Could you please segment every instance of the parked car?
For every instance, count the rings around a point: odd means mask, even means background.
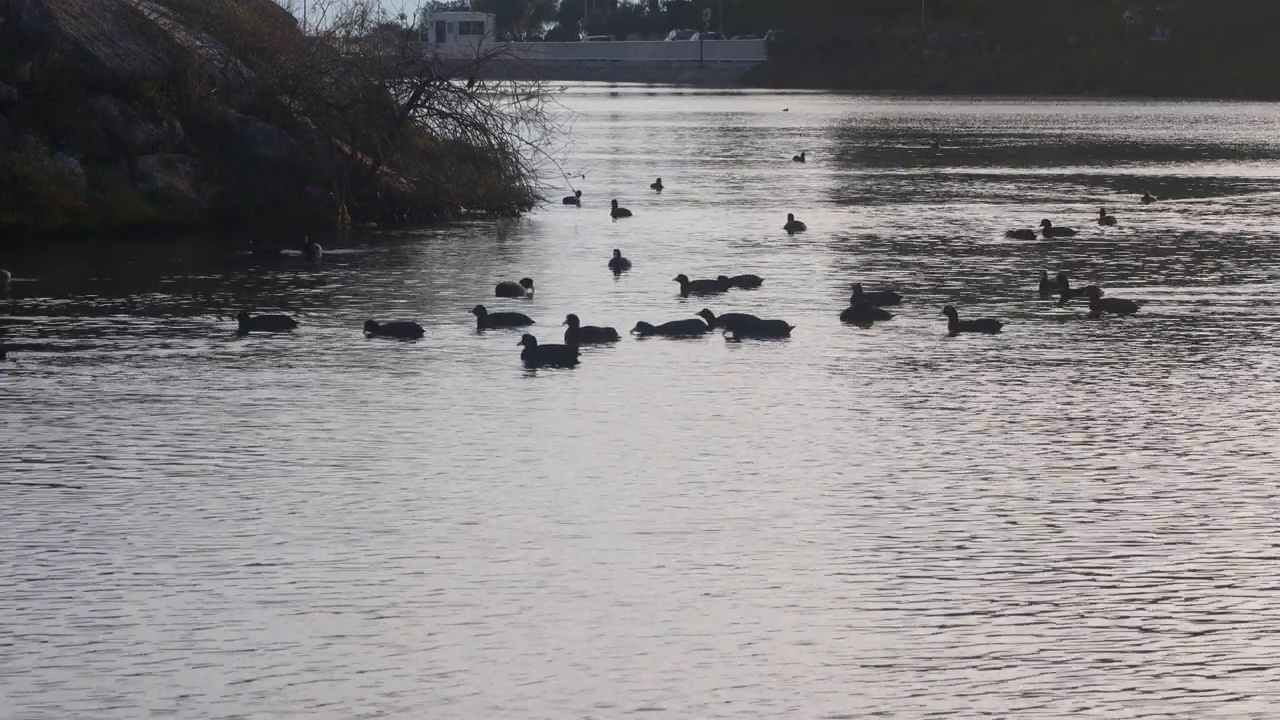
[[[675,30],[671,30],[665,38],[666,41],[682,41],[691,39],[697,32],[696,30],[686,29],[677,29]]]
[[[587,36],[582,39],[583,42],[593,42],[608,41],[612,41],[612,37],[608,35],[595,35],[593,36]]]
[[[715,31],[707,31],[709,32],[697,33],[693,33],[695,34],[688,39],[692,41],[707,40],[725,40],[726,38],[723,34]]]
[[[758,36],[749,34],[745,34],[741,35],[736,35],[731,38],[733,40],[757,40],[761,39]]]

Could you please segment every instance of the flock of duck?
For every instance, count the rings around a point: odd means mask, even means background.
[[[692,318],[674,320],[655,325],[641,320],[630,332],[637,337],[691,338],[717,330],[733,341],[787,339],[795,326],[784,320],[763,318],[745,313],[716,314],[704,308]],[[535,336],[525,332],[520,341],[522,362],[529,367],[572,367],[579,363],[581,346],[614,343],[622,338],[615,328],[582,324],[576,313],[565,316],[563,344],[540,344]],[[1039,293],[1042,298],[1057,297],[1059,306],[1080,298],[1088,299],[1091,320],[1110,314],[1123,317],[1137,313],[1140,305],[1132,300],[1104,297],[1105,293],[1098,285],[1073,288],[1065,271],[1050,278],[1048,271],[1040,270]],[[839,315],[842,322],[865,327],[891,319],[894,315],[884,308],[902,304],[902,295],[891,289],[865,291],[860,283],[853,283],[849,304]],[[719,295],[736,289],[753,290],[762,287],[765,278],[750,274],[694,280],[682,273],[674,278],[681,297]],[[238,334],[290,332],[299,326],[295,319],[283,314],[252,315],[243,309],[236,317]],[[478,331],[527,328],[537,323],[526,314],[511,311],[491,312],[482,304],[472,309]],[[992,318],[962,320],[955,306],[947,305],[942,310],[950,337],[966,333],[995,334],[1001,332],[1004,323]],[[426,335],[421,325],[411,321],[380,322],[370,319],[363,324],[363,333],[370,338],[417,339]],[[494,288],[495,297],[507,299],[531,299],[535,292],[534,280],[526,277],[517,281],[501,281]],[[1074,228],[1057,226],[1045,218],[1040,224],[1039,234],[1047,239],[1076,236]],[[606,266],[617,276],[632,269],[633,264],[616,248]],[[319,244],[305,238],[297,249],[308,260],[318,260],[323,250]],[[250,251],[257,256],[277,256],[283,248],[269,247],[254,239]],[[783,229],[790,234],[806,231],[806,225],[789,213]],[[1006,231],[1006,237],[1035,241],[1037,232],[1027,228]],[[613,199],[610,214],[616,220],[634,215]],[[1115,226],[1118,221],[1103,208],[1096,219],[1100,226]],[[0,294],[7,295],[12,275],[0,269]],[[565,205],[581,206],[581,190],[563,199]],[[660,177],[649,188],[660,193],[665,187]],[[1146,205],[1157,200],[1147,192],[1140,200]],[[807,162],[804,151],[793,157],[793,162]]]

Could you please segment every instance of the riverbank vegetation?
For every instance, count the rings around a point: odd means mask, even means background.
[[[497,59],[489,54],[447,65],[422,52],[407,33],[387,32],[395,24],[376,0],[336,0],[313,3],[315,25],[305,34],[294,17],[269,0],[153,0],[145,7],[129,0],[34,0],[0,5],[0,238],[224,224],[269,234],[343,222],[403,223],[468,213],[520,213],[538,201],[539,149],[551,144],[558,130],[545,93],[535,84],[475,80],[481,66]]]

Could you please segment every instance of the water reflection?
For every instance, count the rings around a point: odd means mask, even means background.
[[[33,345],[0,366],[0,612],[10,633],[0,692],[17,718],[276,715],[485,717],[606,717],[642,711],[656,717],[1068,716],[1265,717],[1277,677],[1271,528],[1277,512],[1277,258],[1275,105],[939,100],[622,88],[574,88],[564,101],[582,113],[569,166],[587,168],[582,209],[555,205],[524,219],[450,224],[418,232],[325,239],[322,263],[254,258],[239,236],[125,244],[67,243],[0,255],[16,282],[0,309],[0,342]],[[474,331],[473,305],[530,314],[550,342],[568,312],[613,327],[691,318],[701,308],[785,318],[798,327],[787,342],[624,340],[614,347],[584,349],[577,369],[524,371],[516,330]],[[1136,318],[1087,322],[1082,302],[1061,308],[1036,293],[1040,268],[1145,304]],[[853,281],[905,295],[892,320],[864,329],[840,323]],[[733,272],[765,277],[760,290],[681,300],[669,278]],[[241,309],[292,314],[301,326],[289,335],[236,337],[232,316]],[[1001,318],[1002,335],[948,338],[939,308],[951,302],[967,317]],[[367,318],[417,320],[427,337],[411,344],[364,339]],[[1082,230],[1074,239],[1014,241],[1003,233],[1047,218]],[[496,281],[530,276],[539,288],[531,300],[492,298]],[[780,228],[788,210],[807,221],[810,232],[789,238]],[[606,262],[621,247],[635,268],[615,277]],[[613,196],[637,214],[614,224],[606,211]],[[1121,223],[1104,230],[1092,222],[1103,204]],[[1144,207],[1136,199],[1146,188],[1168,200]]]

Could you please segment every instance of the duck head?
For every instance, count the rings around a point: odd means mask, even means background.
[[[237,321],[243,323],[250,321],[250,316],[247,310],[241,310],[236,316]]]
[[[1067,273],[1063,272],[1059,272],[1056,276],[1056,279],[1060,287],[1067,288],[1069,287],[1069,279]]]
[[[366,320],[363,327],[365,333],[376,334],[379,328],[379,323],[373,320]]]
[[[472,309],[471,313],[479,318],[487,316],[488,312],[484,305],[477,305]]]
[[[1103,294],[1102,290],[1096,286],[1090,286],[1084,289],[1084,295],[1090,298],[1092,304],[1094,300],[1099,300]]]
[[[794,222],[795,218],[794,214],[792,213],[788,213],[787,215],[787,219],[788,223]]]
[[[1048,282],[1048,277],[1047,270],[1041,268],[1040,273],[1040,282]]]
[[[521,279],[518,284],[525,288],[528,291],[532,292],[534,288],[534,281],[530,278],[525,278]]]
[[[611,201],[611,207],[616,210],[618,207],[618,201],[615,199]]]
[[[578,329],[580,326],[580,318],[575,314],[568,314],[565,319],[563,325],[568,326],[573,329]]]
[[[941,312],[942,315],[946,315],[952,322],[958,321],[958,314],[956,309],[953,306],[949,305],[943,308]]]
[[[728,285],[731,281],[731,280],[728,276],[724,275],[718,275],[716,279],[719,283]]]
[[[655,327],[651,324],[640,320],[631,331],[632,334],[637,334],[642,336],[646,335],[650,335],[654,333]]]
[[[576,198],[580,198],[582,195],[582,191],[578,190],[576,190],[574,194]]]
[[[863,288],[861,283],[853,283],[852,288],[853,298],[860,298],[863,294]]]
[[[689,283],[689,279],[686,275],[682,273],[674,278],[673,280],[683,285]]]
[[[611,252],[613,252],[613,258],[616,259],[621,259],[622,255],[621,256],[621,252],[619,249],[615,249]]]
[[[1042,220],[1039,227],[1046,228],[1052,228],[1052,222],[1047,218]]]
[[[710,310],[705,308],[695,314],[705,320],[709,326],[715,326],[716,315]]]
[[[535,348],[538,346],[538,342],[536,338],[530,334],[524,334],[518,344],[518,346],[523,346],[529,348]]]

